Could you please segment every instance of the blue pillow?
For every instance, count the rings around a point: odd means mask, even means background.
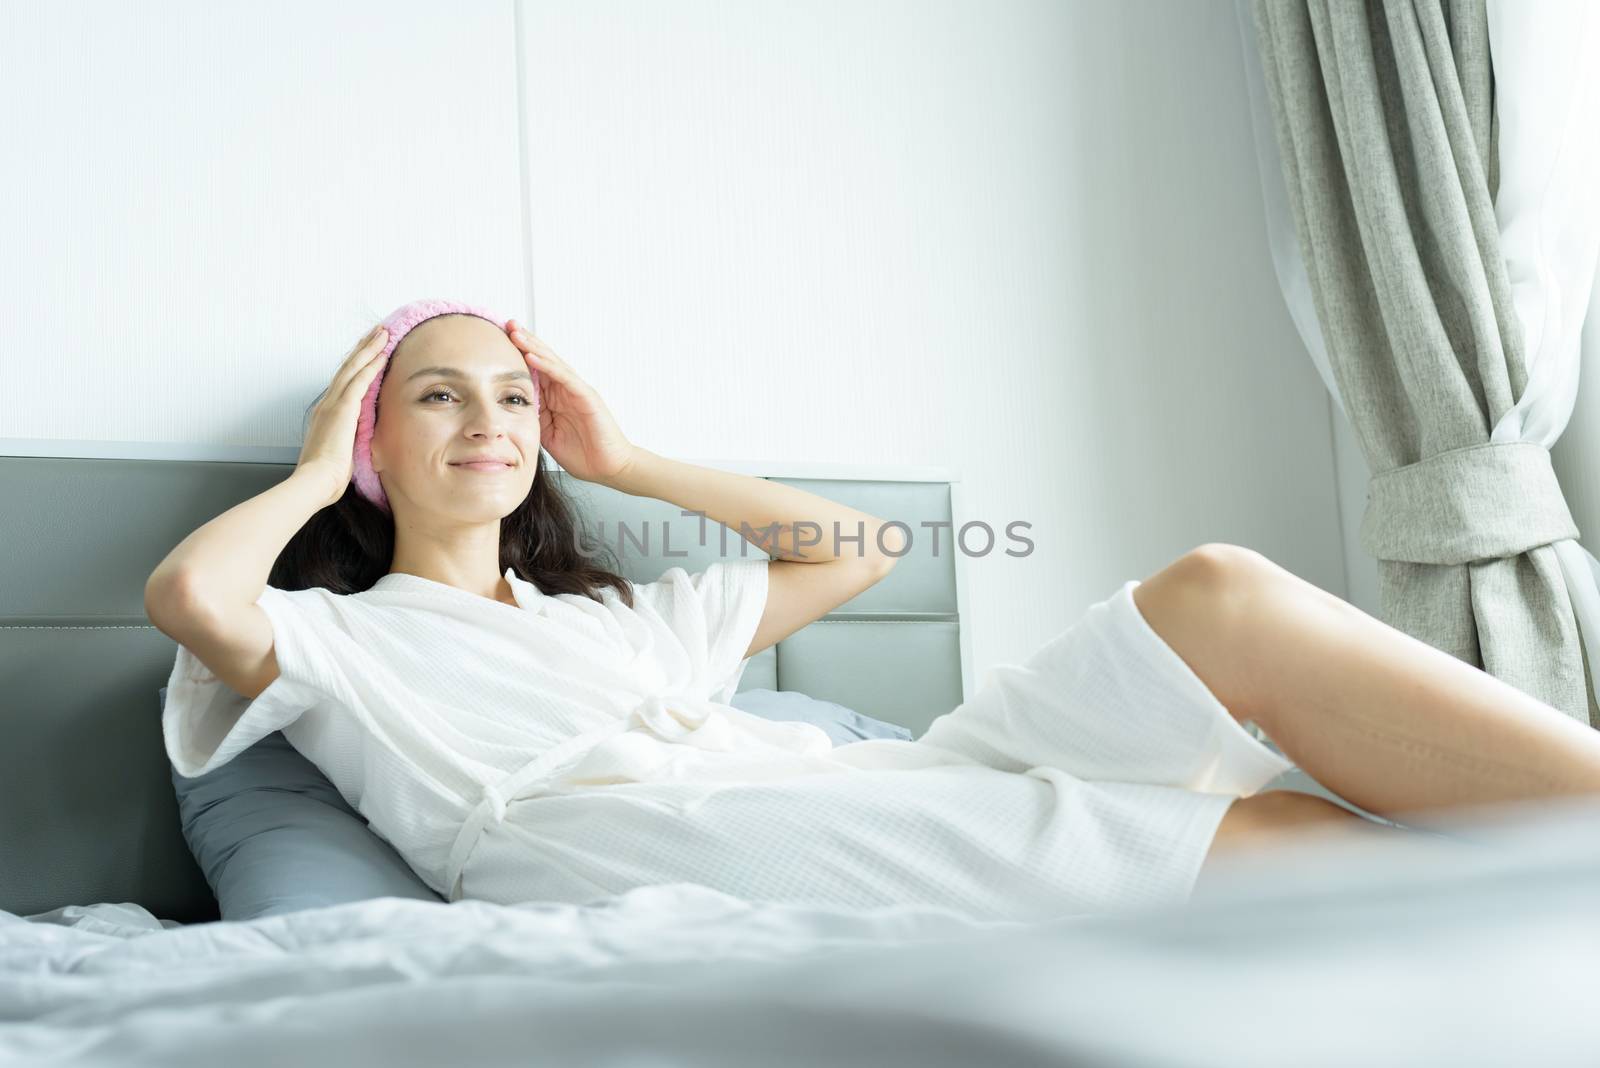
[[[778,721],[802,721],[815,724],[827,733],[835,746],[872,738],[911,739],[912,733],[908,728],[862,715],[842,705],[811,697],[801,692],[764,689],[752,689],[735,693],[730,702],[734,707],[769,720]]]
[[[281,732],[272,733],[211,772],[191,779],[171,770],[185,839],[217,899],[222,920],[242,920],[385,896],[442,901],[386,842],[375,834],[316,766],[291,746]],[[167,688],[162,686],[159,697],[164,711]]]
[[[207,774],[190,779],[171,771],[185,838],[217,899],[222,920],[242,920],[385,896],[442,901],[344,799],[319,769],[291,746],[281,732],[274,732]],[[911,738],[909,730],[797,692],[753,689],[734,694],[732,706],[770,720],[811,722],[822,728],[837,745],[869,738]],[[167,687],[159,691],[163,711]]]

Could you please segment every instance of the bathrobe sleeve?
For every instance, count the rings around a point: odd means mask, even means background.
[[[322,588],[288,591],[267,586],[256,602],[271,621],[279,676],[252,701],[232,689],[181,643],[169,679],[162,724],[166,752],[175,769],[186,778],[211,772],[266,736],[294,722],[311,707],[342,697],[348,688],[340,658],[358,653],[338,606],[341,596]]]
[[[769,559],[765,556],[713,562],[704,570],[690,575],[683,567],[672,567],[652,584],[634,584],[635,601],[660,615],[697,669],[703,694],[712,700],[727,704],[736,690],[746,662],[745,654],[763,615],[768,595]]]

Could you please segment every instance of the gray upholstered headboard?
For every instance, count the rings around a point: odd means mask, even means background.
[[[185,845],[160,731],[158,693],[171,671],[177,646],[144,617],[143,584],[158,563],[189,531],[288,476],[298,451],[267,461],[37,456],[0,440],[0,534],[6,550],[0,556],[0,908],[23,916],[68,904],[128,901],[184,923],[216,918],[216,903]],[[940,471],[908,478],[863,471],[807,478],[731,465],[719,466],[784,482],[910,528],[914,546],[883,582],[749,661],[740,687],[800,691],[921,732],[933,718],[956,707],[972,690],[970,659],[960,625],[962,567],[945,526],[935,555],[924,523],[960,524],[956,482]],[[630,496],[554,471],[583,509],[587,528],[600,531],[630,579],[649,582],[674,565],[696,572],[720,557],[734,559],[760,551],[714,522],[701,546],[699,520],[664,501]],[[647,551],[634,545],[648,531]]]

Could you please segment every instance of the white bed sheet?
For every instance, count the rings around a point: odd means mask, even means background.
[[[1474,844],[1404,854],[1355,843],[1240,860],[1186,906],[1032,923],[981,921],[926,906],[853,911],[750,904],[692,883],[645,887],[585,906],[376,900],[251,921],[167,926],[133,905],[79,905],[28,918],[0,912],[0,1062],[186,1066],[301,1064],[799,1065],[849,1063],[914,1066],[1090,1063],[1110,1065],[1593,1064],[1600,1049],[1600,803],[1505,810],[1498,819],[1439,825]]]

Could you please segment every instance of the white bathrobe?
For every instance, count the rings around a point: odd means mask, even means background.
[[[1129,582],[1023,664],[998,667],[972,700],[940,718],[916,741],[876,739],[838,747],[814,724],[771,722],[729,706],[767,598],[769,560],[721,561],[694,575],[674,566],[655,582],[635,585],[632,609],[608,588],[599,601],[573,594],[547,595],[507,570],[517,607],[417,576],[391,573],[358,595],[267,587],[257,602],[272,621],[280,676],[252,702],[233,692],[181,645],[170,680],[163,727],[168,756],[182,775],[203,775],[276,729],[313,762],[427,884],[447,899],[588,901],[654,882],[697,881],[748,899],[868,907],[914,899],[988,917],[1030,918],[1186,899],[1226,806],[1293,766],[1245,732],[1136,612]]]

